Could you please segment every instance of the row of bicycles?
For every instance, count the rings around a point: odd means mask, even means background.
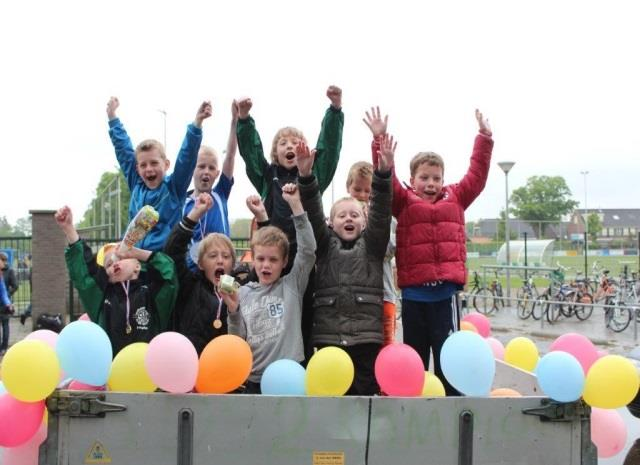
[[[636,272],[629,273],[626,265],[619,278],[611,278],[609,270],[601,269],[596,260],[592,268],[594,275],[592,279],[582,276],[581,272],[576,272],[576,278],[566,282],[565,275],[569,268],[560,266],[549,275],[550,286],[544,289],[538,289],[534,282],[535,272],[529,272],[521,287],[517,291],[517,313],[520,319],[532,318],[536,320],[543,318],[552,324],[563,318],[575,317],[583,321],[591,317],[595,306],[603,307],[606,326],[616,332],[623,332],[635,317],[640,323],[640,281]],[[495,270],[495,278],[486,284],[482,282],[477,272],[473,272],[472,288],[469,292],[472,304],[476,311],[488,315],[504,307],[505,301],[502,285]]]

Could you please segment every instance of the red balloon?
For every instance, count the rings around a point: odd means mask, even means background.
[[[587,337],[577,333],[567,333],[557,338],[551,345],[549,351],[563,351],[572,355],[578,360],[582,367],[585,374],[586,375],[589,369],[599,358],[598,351],[592,342]]]
[[[486,316],[479,313],[471,313],[467,315],[461,319],[474,325],[478,331],[478,333],[484,338],[488,338],[491,334],[491,325],[489,320]]]
[[[5,447],[15,447],[23,444],[33,437],[42,423],[45,407],[44,401],[30,403],[17,400],[8,393],[0,394],[0,446]]]
[[[382,391],[390,396],[401,396],[410,397],[421,396],[425,379],[425,367],[418,353],[411,347],[405,344],[399,343],[395,343],[386,346],[381,350],[377,357],[375,364],[375,376]]]

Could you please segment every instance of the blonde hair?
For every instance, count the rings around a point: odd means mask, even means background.
[[[371,180],[373,175],[373,166],[371,163],[364,161],[360,161],[353,164],[349,170],[348,175],[346,182],[346,188],[349,189],[351,185],[358,178],[363,178]]]
[[[433,152],[420,152],[413,157],[410,163],[410,172],[412,177],[415,176],[416,171],[418,170],[419,166],[426,163],[430,166],[434,166],[441,167],[444,175],[444,162],[441,156]]]
[[[300,139],[306,143],[306,139],[303,134],[299,129],[292,127],[285,127],[278,130],[275,135],[272,144],[271,157],[272,163],[278,164],[277,155],[277,145],[279,140],[284,137],[288,137],[292,136]]]
[[[216,166],[217,164],[218,166],[219,158],[217,151],[213,148],[207,145],[201,145],[200,149],[198,153],[198,158],[200,155],[213,156],[216,162]]]
[[[287,259],[289,250],[289,242],[285,233],[275,226],[266,226],[255,231],[250,243],[252,255],[255,257],[255,246],[275,246],[279,248],[282,253],[283,258]]]
[[[363,206],[363,202],[360,201],[350,196],[348,196],[337,200],[332,206],[330,212],[330,220],[333,220],[334,216],[335,216],[337,207],[340,203],[348,202],[353,202],[357,204],[360,208],[362,211],[363,215],[365,215],[364,207]]]
[[[166,153],[163,144],[158,141],[154,139],[147,139],[140,142],[136,147],[135,152],[136,158],[139,153],[143,152],[147,152],[152,150],[157,149],[161,157],[166,160]]]
[[[232,261],[232,266],[234,266],[236,261],[236,256],[235,249],[232,242],[226,235],[219,233],[208,233],[200,243],[198,250],[198,263],[200,263],[209,248],[216,245],[228,248],[231,255]]]

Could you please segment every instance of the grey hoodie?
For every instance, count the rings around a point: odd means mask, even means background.
[[[316,242],[306,213],[292,217],[296,232],[298,248],[291,271],[271,285],[264,286],[255,282],[250,282],[240,288],[239,303],[239,310],[228,315],[228,333],[240,336],[249,343],[253,356],[253,365],[249,380],[256,383],[260,382],[263,372],[270,363],[284,358],[299,361],[304,359],[301,325],[302,303],[310,272],[315,264]]]

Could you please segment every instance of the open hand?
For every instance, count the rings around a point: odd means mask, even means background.
[[[394,162],[394,157],[395,151],[397,144],[394,140],[393,136],[385,134],[383,139],[381,143],[380,150],[378,150],[378,170],[381,172],[386,172],[390,170],[393,166]]]
[[[371,131],[374,137],[374,138],[382,135],[386,134],[387,128],[388,119],[388,115],[385,115],[383,120],[381,117],[381,114],[379,106],[370,108],[372,113],[366,112],[366,118],[363,118],[363,121]]]
[[[304,141],[300,141],[296,147],[296,163],[298,170],[300,176],[310,176],[312,172],[312,169],[316,152],[316,150],[310,150],[306,143]]]
[[[487,118],[484,118],[483,114],[477,109],[475,111],[475,115],[479,125],[479,132],[486,136],[491,137],[492,135],[491,126],[490,128],[489,122]]]

